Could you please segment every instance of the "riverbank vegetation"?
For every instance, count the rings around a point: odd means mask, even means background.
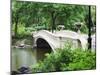
[[[33,73],[40,72],[48,72],[63,71],[70,71],[85,70],[96,69],[96,53],[94,52],[90,52],[90,50],[84,50],[80,48],[79,50],[79,48],[75,49],[76,48],[72,49],[69,45],[69,48],[67,45],[65,48],[61,49],[57,49],[55,54],[54,52],[53,54],[53,52],[49,54],[46,54],[46,58],[42,61],[41,61],[35,65],[31,66],[32,71]]]

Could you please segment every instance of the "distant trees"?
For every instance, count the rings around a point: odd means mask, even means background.
[[[84,33],[84,28],[86,28],[86,23],[85,19],[88,12],[87,13],[88,9],[87,11],[87,6],[83,5],[76,5],[64,4],[48,3],[31,2],[17,1],[14,0],[12,3],[12,24],[14,28],[13,31],[14,29],[15,36],[17,36],[18,30],[18,25],[20,24],[24,26],[26,27],[24,28],[31,27],[38,28],[35,26],[45,26],[45,29],[55,30],[57,25],[65,25],[65,29],[75,30],[75,26],[74,23],[77,22],[83,22],[84,24],[83,29],[81,29]],[[96,22],[95,17],[95,6],[92,6],[92,12],[93,16],[92,16],[94,23],[96,23],[95,20]]]
[[[26,15],[24,13],[24,11],[23,13],[25,3],[19,3],[14,0],[12,3],[12,25],[16,25],[14,27],[14,33],[16,38],[18,31],[18,24],[21,23],[22,23],[22,19],[24,18],[24,16],[22,17],[22,14]],[[27,19],[26,16],[25,18]]]

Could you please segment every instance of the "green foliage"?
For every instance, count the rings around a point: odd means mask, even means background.
[[[67,63],[71,62],[72,59],[71,58],[70,59],[71,55],[70,51],[65,50],[61,51],[60,50],[62,49],[57,49],[59,50],[55,53],[52,52],[51,54],[46,54],[46,59],[44,59],[44,60],[39,62],[36,66],[32,68],[33,70],[33,72],[44,72],[57,71],[61,71],[61,67],[64,63],[68,64]],[[62,58],[63,58],[63,59],[62,60]]]
[[[48,3],[31,2],[20,1],[13,0],[12,3],[12,25],[16,25],[13,27],[15,27],[14,31],[17,36],[17,32],[21,32],[18,30],[19,26],[18,27],[19,23],[22,23],[23,26],[23,23],[25,28],[27,31],[27,27],[29,27],[28,31],[31,31],[43,29],[56,29],[56,26],[60,24],[63,25],[61,24],[65,25],[65,29],[73,30],[74,31],[76,26],[73,24],[76,22],[80,22],[84,23],[84,25],[81,29],[81,30],[83,33],[87,33],[87,26],[85,22],[86,22],[85,19],[86,17],[87,19],[86,15],[88,14],[88,6],[84,5],[78,5],[64,4]],[[92,18],[94,25],[96,22],[96,17],[95,19],[96,15],[95,6],[92,6],[91,10],[92,14]],[[32,25],[35,25],[35,28],[33,28],[32,27]],[[40,25],[41,25],[41,27],[37,26]],[[31,28],[33,29],[31,30],[31,29]]]
[[[82,25],[81,29],[79,30],[83,33],[89,34],[88,33],[88,29],[86,25]]]
[[[95,69],[96,67],[96,56],[95,52],[90,52],[89,50],[85,51],[79,50],[81,49],[77,49],[72,52],[73,56],[72,55],[73,61],[70,63],[69,64],[67,68],[69,70],[84,70]]]
[[[25,29],[24,25],[19,25],[18,28],[18,34],[20,35],[21,34],[25,34]]]
[[[18,30],[16,38],[19,39],[25,39],[26,37],[29,38],[27,37],[32,37],[32,34],[30,30],[28,29],[27,31],[25,25],[20,23],[19,22],[18,29]],[[13,30],[14,32],[14,28],[13,26]]]
[[[53,52],[49,54],[46,54],[46,58],[42,61],[41,61],[35,65],[31,66],[33,73],[36,72],[44,72],[59,71],[65,71],[80,70],[84,70],[95,69],[96,67],[96,56],[95,52],[90,52],[89,50],[85,50],[85,51],[81,49],[73,49],[69,46],[66,47],[62,49],[57,49],[56,51],[58,52],[54,53]]]

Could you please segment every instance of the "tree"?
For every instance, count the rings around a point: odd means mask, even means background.
[[[17,35],[18,25],[21,15],[20,17],[23,7],[23,3],[18,3],[14,0],[12,3],[12,24],[15,24],[15,30],[14,28],[15,32],[14,30],[15,38]]]
[[[85,18],[87,17],[85,16],[87,13],[87,6],[83,5],[78,5],[64,4],[48,3],[31,2],[15,1],[13,1],[12,4],[12,17],[13,25],[15,25],[15,29],[14,30],[16,36],[18,32],[18,27],[19,23],[24,24],[25,26],[25,28],[30,27],[34,27],[36,29],[38,28],[35,26],[45,26],[45,29],[56,30],[57,25],[64,25],[65,27],[65,29],[74,30],[75,30],[75,26],[74,23],[77,22],[83,22],[84,24],[83,28],[80,30],[85,31],[85,29],[83,29],[88,27],[85,27],[86,23]],[[95,24],[95,10],[94,7],[92,11],[94,15],[93,18]]]

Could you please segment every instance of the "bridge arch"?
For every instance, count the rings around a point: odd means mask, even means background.
[[[77,40],[79,49],[80,48],[82,48],[82,44],[80,40],[78,38]]]
[[[44,39],[42,38],[38,38],[36,41],[37,47],[40,48],[52,49],[48,42]]]
[[[54,49],[63,47],[63,46],[65,43],[67,39],[68,41],[69,37],[72,41],[73,39],[73,44],[75,44],[75,46],[82,47],[84,49],[85,49],[87,44],[87,40],[82,37],[84,36],[81,36],[81,35],[74,32],[65,30],[63,31],[59,31],[55,33],[51,33],[51,32],[44,30],[42,30],[33,35],[34,39],[34,46],[41,47],[49,48],[50,49],[54,51],[52,52],[56,52],[56,50]],[[59,38],[62,37],[62,39]]]
[[[37,48],[40,48],[49,50],[49,53],[51,51],[55,52],[55,51],[49,42],[45,39],[39,37],[39,38],[36,39],[36,44]]]

